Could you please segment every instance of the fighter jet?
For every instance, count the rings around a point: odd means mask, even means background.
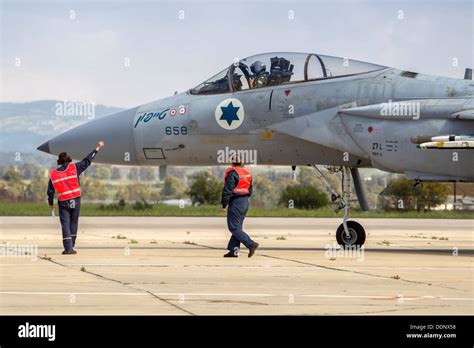
[[[428,75],[355,60],[318,54],[278,52],[255,55],[234,62],[214,76],[188,91],[89,122],[59,135],[39,146],[37,149],[53,155],[65,151],[78,159],[88,151],[91,144],[102,138],[108,146],[97,155],[96,162],[120,165],[153,166],[205,166],[222,165],[222,151],[256,151],[257,164],[283,166],[315,166],[315,174],[325,177],[328,173],[341,172],[341,193],[331,186],[331,199],[336,211],[342,209],[344,213],[342,223],[337,229],[336,240],[343,247],[361,247],[367,238],[364,229],[357,221],[348,220],[350,210],[351,176],[361,208],[366,211],[368,207],[358,168],[374,168],[393,173],[403,173],[414,182],[433,181],[474,181],[474,86],[471,69],[466,69],[465,79],[456,79]],[[321,166],[326,166],[331,171],[323,171]]]

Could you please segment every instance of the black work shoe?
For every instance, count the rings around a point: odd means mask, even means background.
[[[64,250],[62,253],[62,255],[72,255],[77,254],[77,251],[73,250]]]
[[[234,252],[229,251],[228,253],[223,256],[224,257],[238,257],[238,255],[235,255]]]
[[[252,257],[259,246],[259,244],[255,242],[251,247],[250,247],[248,256],[249,258]]]

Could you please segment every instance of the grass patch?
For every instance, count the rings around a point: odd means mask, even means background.
[[[283,236],[280,236],[275,239],[277,240],[285,240],[287,239]]]
[[[191,245],[198,245],[194,242],[188,241],[185,241],[184,244]]]
[[[127,237],[120,234],[116,236],[112,236],[113,239],[127,239]]]
[[[227,212],[222,212],[219,206],[211,206],[207,205],[197,206],[186,206],[183,208],[161,204],[146,206],[142,202],[137,205],[127,204],[122,209],[104,209],[104,204],[92,203],[81,203],[81,216],[212,216],[225,217]],[[351,218],[426,218],[435,219],[439,218],[446,219],[474,219],[474,211],[441,211],[419,212],[414,211],[406,212],[390,211],[392,212],[377,211],[364,212],[358,209],[351,209]],[[284,207],[273,208],[251,207],[247,216],[254,217],[309,217],[342,218],[342,212],[336,213],[329,207],[314,210],[292,209]],[[47,204],[35,203],[22,203],[0,202],[0,216],[49,216],[49,208]],[[138,206],[144,209],[137,209]]]
[[[86,268],[83,266],[82,265],[80,270],[83,272],[86,272]]]
[[[129,242],[129,244],[138,244],[138,241],[133,239],[132,238]]]

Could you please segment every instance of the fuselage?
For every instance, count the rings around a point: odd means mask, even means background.
[[[474,155],[472,150],[457,150],[457,161],[453,160],[452,151],[420,150],[410,141],[411,137],[419,135],[474,134],[474,122],[452,119],[443,114],[422,114],[410,119],[379,119],[354,115],[346,116],[340,114],[341,107],[356,103],[360,106],[401,101],[431,99],[450,99],[462,109],[473,109],[474,81],[410,73],[391,68],[377,66],[372,71],[336,76],[330,76],[242,90],[229,90],[222,93],[200,94],[188,91],[89,122],[55,137],[47,143],[47,152],[55,154],[65,151],[79,159],[101,138],[107,145],[96,158],[97,162],[122,165],[160,166],[164,165],[201,166],[223,165],[220,156],[223,151],[236,150],[255,151],[257,164],[274,165],[299,165],[316,164],[359,167],[373,167],[392,172],[421,174],[446,179],[474,180]],[[223,124],[218,117],[232,100],[235,111],[239,108],[237,128],[230,127],[232,120]]]

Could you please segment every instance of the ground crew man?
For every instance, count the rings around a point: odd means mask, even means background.
[[[227,209],[227,224],[229,229],[232,234],[227,247],[229,251],[224,257],[238,257],[240,249],[240,242],[249,249],[248,257],[252,257],[260,244],[253,241],[243,229],[243,222],[247,213],[249,205],[249,198],[252,193],[252,177],[250,171],[246,170],[241,163],[232,163],[232,166],[227,169],[224,176],[224,186],[221,200],[223,209]]]
[[[96,154],[104,145],[104,141],[99,141],[96,146],[96,149],[89,154],[81,161],[76,163],[72,163],[72,159],[64,152],[59,154],[57,163],[60,167],[50,171],[50,178],[47,192],[50,209],[53,215],[54,209],[54,194],[57,193],[60,222],[62,227],[63,243],[64,248],[63,255],[69,255],[78,253],[74,249],[77,235],[79,214],[80,212],[80,200],[81,192],[79,182],[79,175],[88,168]]]

